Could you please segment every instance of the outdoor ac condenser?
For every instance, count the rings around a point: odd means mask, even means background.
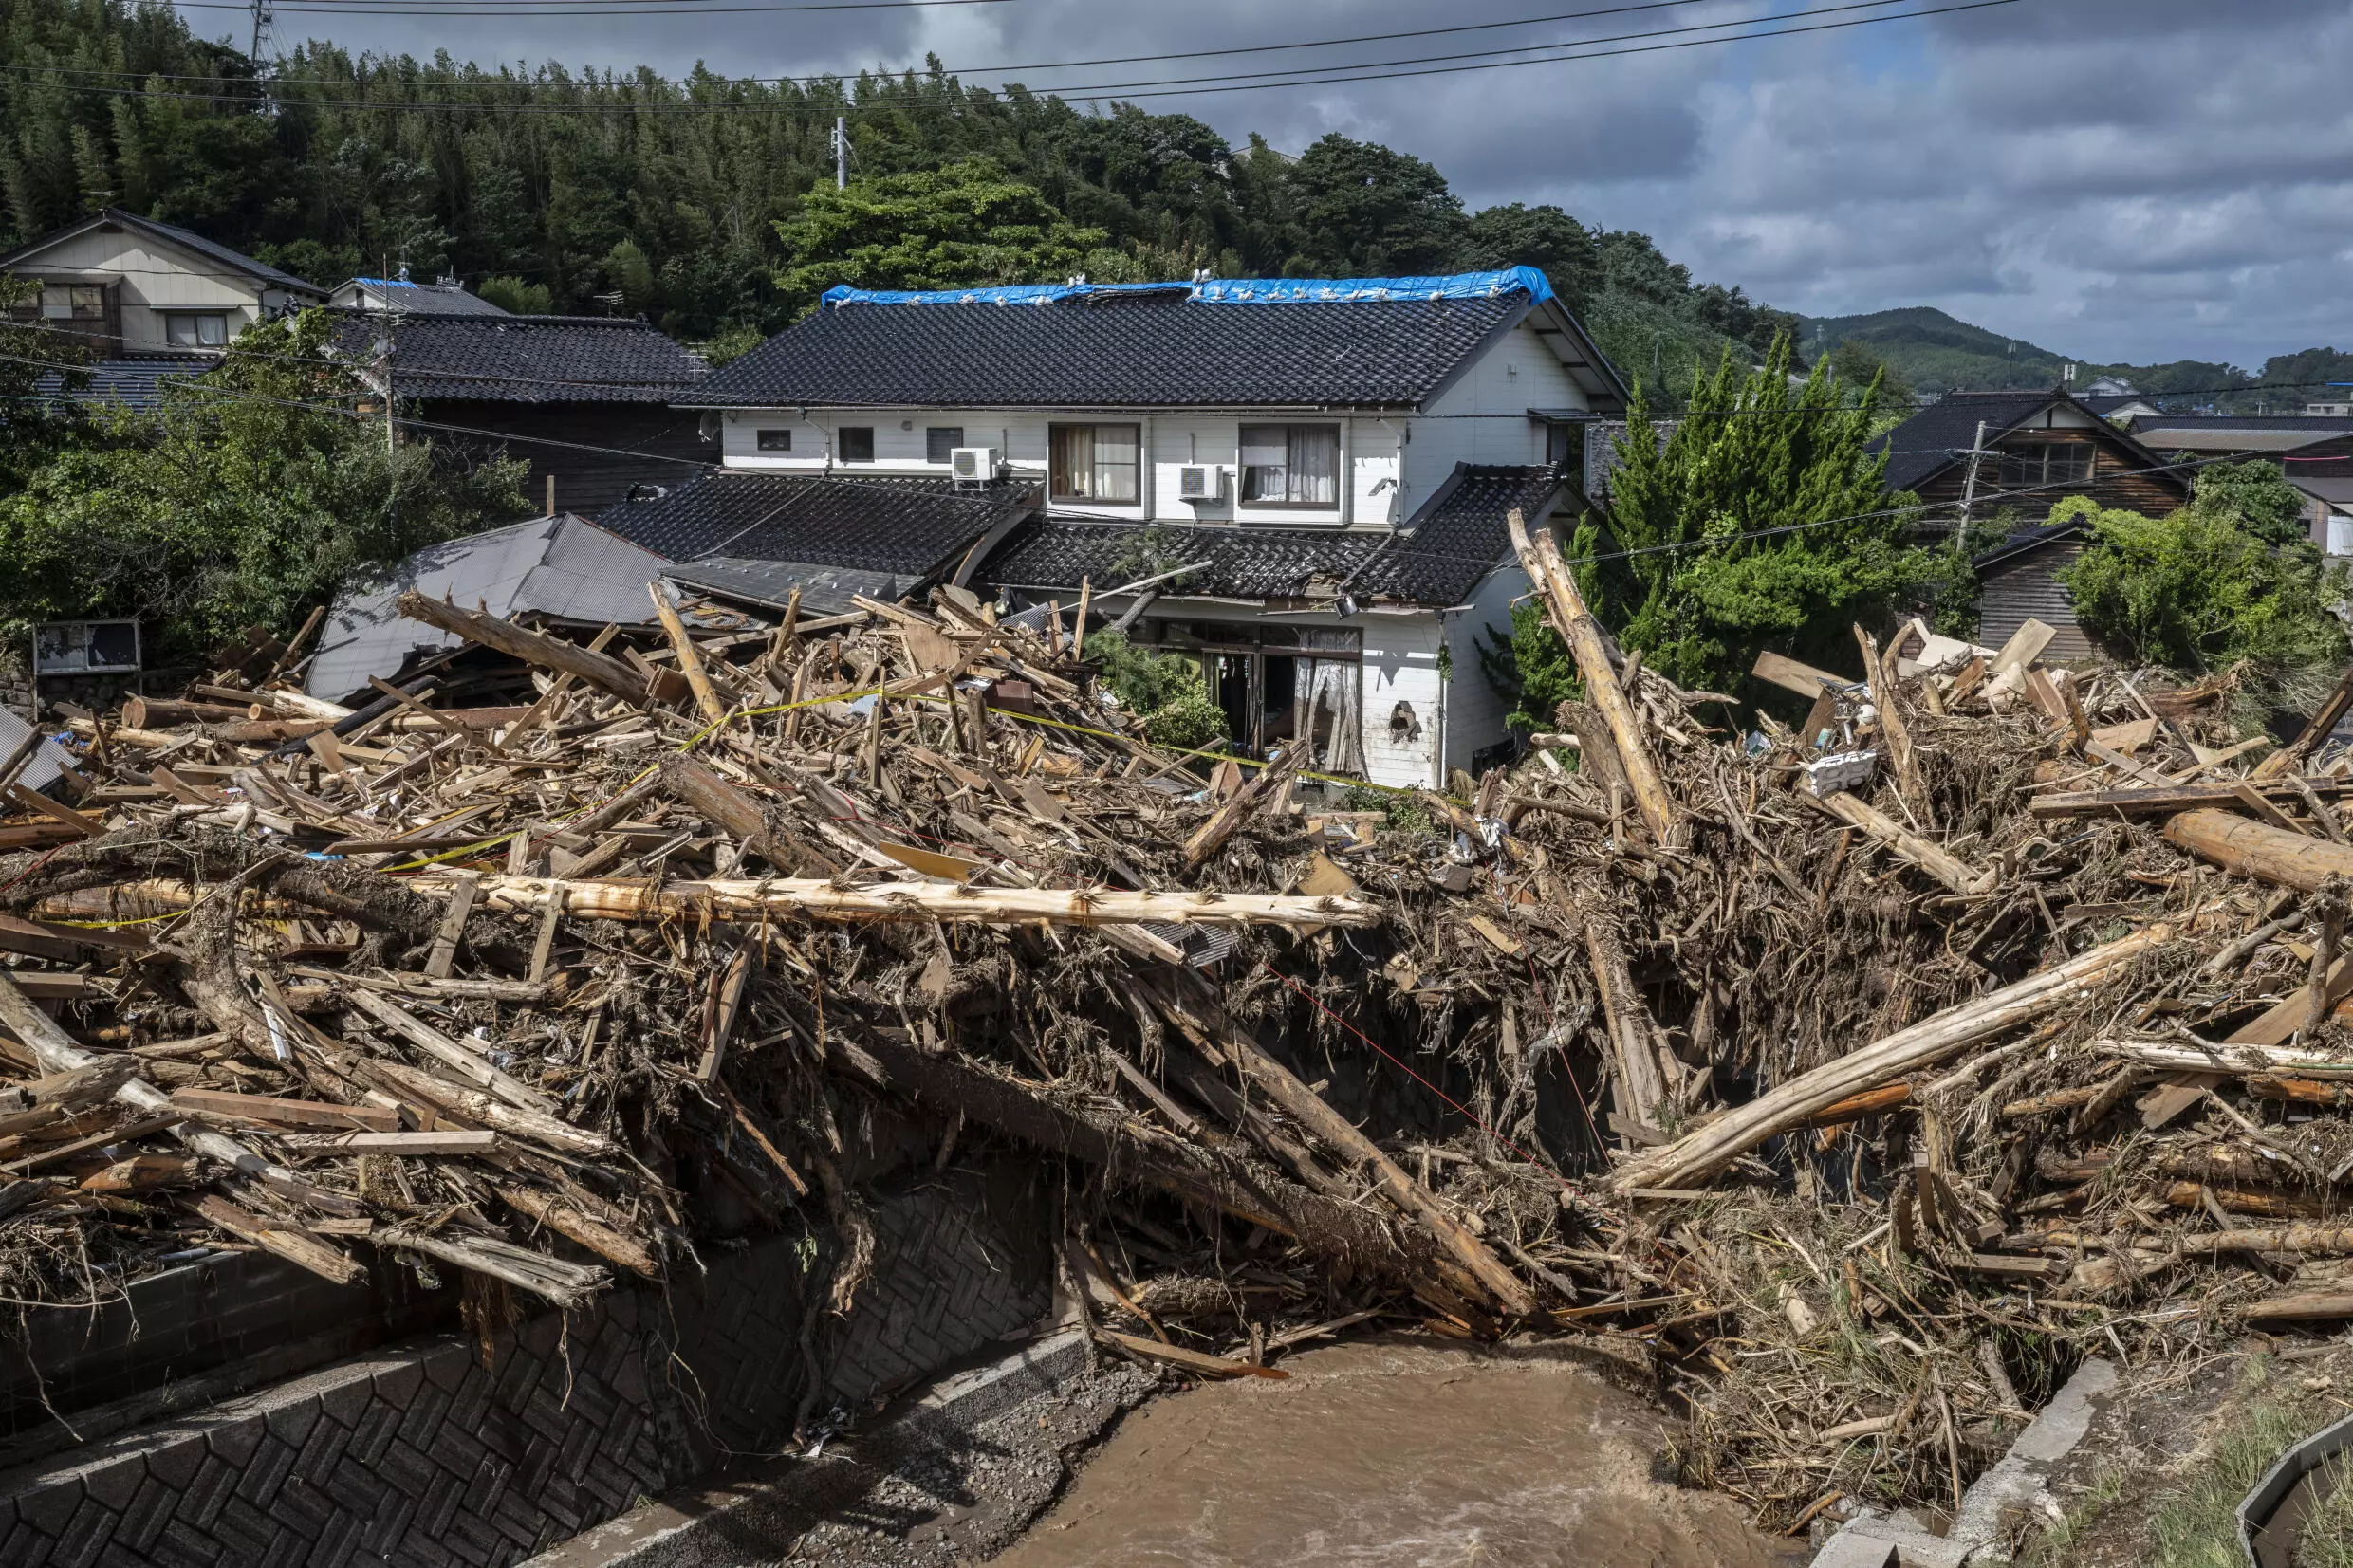
[[[1178,468],[1178,499],[1186,501],[1214,501],[1221,498],[1223,470],[1217,465],[1183,465]]]
[[[958,447],[951,449],[951,466],[953,478],[958,482],[988,482],[997,476],[997,454],[995,449],[985,447]]]

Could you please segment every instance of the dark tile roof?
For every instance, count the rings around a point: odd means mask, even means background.
[[[702,361],[649,323],[636,320],[544,316],[431,315],[394,319],[376,312],[339,309],[335,336],[339,351],[363,363],[373,360],[376,341],[388,332],[394,346],[393,372],[396,395],[405,397],[538,403],[670,403],[681,399],[706,373]]]
[[[1166,293],[1098,294],[1045,304],[848,304],[822,309],[710,377],[692,397],[694,404],[744,406],[1049,407],[1060,408],[1411,406],[1441,390],[1480,346],[1531,309],[1530,295],[1518,291],[1479,299],[1232,304],[1189,301],[1180,287]]]
[[[1890,490],[1911,490],[1944,469],[1973,446],[1979,421],[1984,421],[1989,441],[2037,415],[2063,395],[2049,390],[1948,394],[1866,446],[1873,454],[1884,450],[1892,453],[1884,481]]]
[[[153,412],[164,405],[164,382],[189,379],[205,375],[219,363],[219,356],[200,354],[165,354],[102,360],[83,367],[87,379],[83,388],[66,397],[63,374],[46,371],[37,378],[37,393],[86,408],[117,406],[138,412]]]
[[[1033,506],[1033,489],[1006,483],[960,489],[939,480],[848,480],[799,475],[713,471],[679,486],[658,500],[630,501],[606,507],[599,516],[601,526],[676,563],[717,560],[794,563],[904,575],[917,580],[952,570],[967,548],[1009,525]]]
[[[1461,603],[1490,571],[1511,554],[1505,516],[1516,505],[1532,526],[1547,514],[1564,486],[1552,468],[1459,465],[1454,474],[1396,533],[1323,528],[1106,522],[1057,517],[1035,518],[1014,532],[981,566],[978,576],[989,583],[1010,588],[1076,590],[1083,578],[1102,591],[1144,574],[1135,566],[1145,542],[1172,565],[1203,560],[1208,564],[1172,586],[1188,596],[1260,600],[1327,598],[1343,586],[1355,597],[1440,606]]]
[[[921,575],[806,563],[713,557],[667,568],[662,576],[691,588],[761,607],[780,610],[791,603],[794,591],[800,592],[799,611],[804,616],[818,617],[849,612],[854,595],[892,603],[913,592],[921,583]]]

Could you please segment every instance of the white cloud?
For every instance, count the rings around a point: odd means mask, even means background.
[[[1814,315],[1932,304],[1991,329],[2090,360],[2228,359],[2243,364],[2320,341],[2353,344],[2353,323],[2340,308],[2353,267],[2353,9],[2295,0],[2026,0],[1986,10],[1788,39],[1386,82],[1141,100],[1145,108],[1197,116],[1237,142],[1253,129],[1293,152],[1328,130],[1385,142],[1436,162],[1470,203],[1556,200],[1591,223],[1646,231],[1695,274]],[[1186,4],[1015,0],[914,10],[471,21],[281,15],[283,34],[330,23],[346,45],[497,61],[544,58],[681,71],[698,59],[735,74],[796,74],[918,61],[928,48],[954,67],[1257,45],[1512,18],[1554,9],[1543,0],[1191,0]],[[1709,1],[1576,23],[1302,51],[1023,73],[1039,90],[1337,61],[1367,62],[1678,26],[1797,8],[1796,0]],[[211,33],[227,12],[191,13]]]

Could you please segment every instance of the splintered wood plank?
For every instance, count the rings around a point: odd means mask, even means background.
[[[1824,695],[1827,687],[1844,688],[1856,684],[1845,677],[1833,674],[1782,655],[1767,651],[1759,654],[1751,671],[1753,676],[1803,696],[1813,698]]]
[[[478,873],[463,871],[456,874],[455,885],[452,888],[446,912],[423,969],[428,977],[443,979],[449,978],[467,919],[479,890],[480,876]]]
[[[275,1124],[389,1132],[399,1129],[398,1113],[380,1107],[343,1105],[247,1095],[225,1091],[187,1087],[173,1091],[172,1103],[176,1107]]]

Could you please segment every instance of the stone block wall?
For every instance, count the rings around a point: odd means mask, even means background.
[[[183,1419],[132,1431],[0,1477],[0,1565],[28,1568],[501,1568],[711,1469],[729,1453],[770,1451],[787,1436],[808,1384],[801,1336],[806,1302],[823,1311],[819,1250],[808,1238],[778,1237],[710,1258],[706,1273],[658,1288],[617,1290],[589,1310],[539,1316],[498,1337],[489,1360],[470,1338],[443,1335],[376,1352]],[[875,1270],[843,1319],[821,1321],[812,1340],[827,1396],[859,1405],[990,1346],[1042,1316],[1051,1296],[1046,1216],[1018,1168],[926,1177],[877,1201]]]

